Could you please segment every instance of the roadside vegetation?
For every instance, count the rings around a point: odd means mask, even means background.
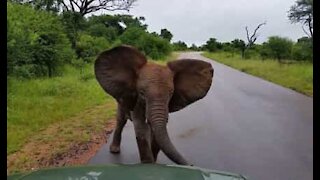
[[[54,159],[70,151],[74,146],[93,142],[97,135],[104,137],[107,124],[114,122],[116,103],[114,99],[105,93],[96,81],[93,70],[93,64],[96,57],[100,52],[121,44],[127,44],[135,46],[140,50],[153,62],[164,65],[168,60],[176,59],[178,55],[173,49],[170,43],[172,35],[167,29],[162,29],[160,33],[148,32],[143,17],[133,17],[129,15],[105,15],[85,17],[77,12],[67,11],[59,14],[52,9],[46,7],[50,4],[25,4],[18,1],[7,1],[8,10],[7,23],[7,81],[7,153],[8,173],[17,172],[50,166],[55,166]],[[33,1],[37,3],[42,1]]]
[[[247,59],[243,60],[240,55],[227,52],[217,52],[213,53],[205,52],[203,55],[218,62],[222,63],[239,70],[262,78],[280,85],[294,90],[309,96],[313,96],[313,64],[309,62],[301,62],[286,60],[289,63],[280,63],[273,59],[265,59],[263,60],[259,57]]]

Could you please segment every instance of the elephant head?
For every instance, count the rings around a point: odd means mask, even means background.
[[[172,160],[178,164],[188,164],[175,148],[171,142],[167,132],[166,125],[168,118],[168,113],[177,111],[202,98],[206,95],[211,85],[213,74],[213,69],[210,63],[198,60],[186,59],[168,62],[166,67],[147,62],[146,57],[135,48],[127,45],[123,45],[103,52],[99,55],[95,63],[95,74],[99,83],[105,91],[116,99],[118,103],[124,106],[130,111],[136,106],[137,102],[144,102],[145,114],[147,121],[150,125],[156,141],[161,150]]]

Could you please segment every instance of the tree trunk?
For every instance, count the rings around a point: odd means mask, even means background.
[[[50,64],[48,62],[47,66],[48,70],[48,77],[51,78],[52,76],[52,68]]]
[[[245,53],[245,49],[242,49],[241,51],[241,55],[242,59],[244,59]]]

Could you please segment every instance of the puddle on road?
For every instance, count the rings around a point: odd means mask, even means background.
[[[200,132],[200,128],[198,127],[193,128],[189,129],[178,135],[179,138],[187,138],[192,136]]]

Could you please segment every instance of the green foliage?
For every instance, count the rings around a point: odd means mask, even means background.
[[[136,17],[134,18],[130,15],[113,15],[115,16],[107,15],[96,16],[92,16],[88,18],[87,26],[89,27],[88,31],[91,32],[99,31],[100,34],[106,35],[119,36],[124,32],[126,28],[137,27],[142,29],[145,30],[147,29],[147,25],[143,24],[142,22],[144,19],[144,17]],[[116,38],[114,37],[107,37],[107,39],[113,40]],[[94,30],[93,26],[98,27],[98,30]],[[127,27],[123,27],[119,24],[122,23]],[[107,31],[111,32],[107,32],[103,33],[103,31]],[[105,29],[103,30],[103,26]],[[94,35],[96,34],[92,34],[90,35]]]
[[[92,36],[99,37],[103,37],[109,41],[110,42],[116,40],[116,39],[118,35],[118,30],[114,27],[106,27],[105,25],[101,24],[92,24],[86,31]]]
[[[74,53],[71,48],[70,42],[67,38],[59,18],[54,14],[43,11],[37,11],[28,6],[11,3],[7,3],[8,14],[7,19],[8,32],[7,47],[8,74],[27,78],[46,75],[51,76],[57,73],[58,67],[64,63],[69,61],[74,57]]]
[[[189,49],[193,51],[200,51],[200,48],[194,44],[193,43]]]
[[[270,57],[272,57],[271,53],[272,54],[271,50],[268,46],[268,43],[264,42],[260,47],[259,50],[260,58],[261,56],[262,60],[264,60]]]
[[[230,52],[235,51],[235,50],[230,42],[223,42],[225,43],[221,43],[222,47],[222,50],[225,51]]]
[[[110,44],[105,38],[101,37],[96,37],[88,35],[83,33],[79,35],[79,39],[76,44],[76,51],[79,56],[78,58],[82,58],[86,63],[93,62],[94,58],[101,52],[104,50],[108,49],[110,46]]]
[[[278,61],[280,61],[285,58],[290,59],[292,47],[293,46],[293,42],[289,39],[288,38],[284,38],[277,36],[272,36],[271,38],[270,36],[266,45],[269,49],[272,57],[278,59]]]
[[[186,43],[182,41],[177,41],[179,42],[175,42],[171,45],[173,46],[173,50],[178,51],[184,51],[188,49],[188,48]]]
[[[173,36],[171,32],[169,30],[165,29],[161,29],[160,36],[161,37],[168,40],[170,42]]]
[[[296,60],[313,61],[313,44],[311,39],[306,37],[304,37],[299,39],[298,38],[298,42],[294,44],[292,51],[292,58]]]
[[[313,17],[313,0],[296,0],[295,4],[292,6],[291,7],[288,16],[291,21],[296,22],[301,22],[305,23],[309,18]]]
[[[42,10],[49,11],[56,13],[59,11],[60,0],[27,0],[29,1],[23,0],[10,0],[10,2],[13,2],[22,4],[26,3],[30,5],[34,8],[38,10]]]
[[[214,51],[220,50],[222,49],[222,45],[219,41],[218,43],[216,38],[210,38],[206,43],[205,48],[210,52],[216,52]]]
[[[232,47],[241,51],[243,51],[246,47],[246,45],[244,41],[240,39],[233,39],[235,40],[231,41]]]
[[[161,59],[165,57],[170,54],[172,50],[170,45],[168,41],[157,36],[156,35],[147,33],[146,31],[138,27],[130,27],[132,28],[127,28],[125,32],[119,37],[122,43],[135,46],[136,47],[147,55],[153,59]]]
[[[72,44],[72,48],[75,48],[76,46],[76,42],[79,37],[79,32],[85,28],[86,27],[85,24],[86,24],[85,20],[81,15],[80,13],[72,12],[66,11],[68,12],[63,12],[61,19],[66,33],[69,39]]]

